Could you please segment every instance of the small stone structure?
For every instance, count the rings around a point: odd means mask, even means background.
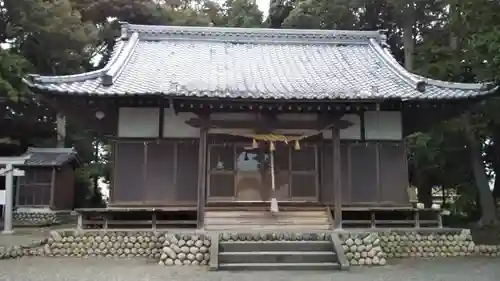
[[[35,241],[20,246],[0,248],[0,259],[19,258],[25,256],[74,257],[94,257],[147,258],[166,266],[185,265],[208,265],[210,261],[211,237],[204,233],[175,233],[156,231],[90,231],[80,232],[72,230],[51,231],[48,238]],[[435,232],[398,231],[380,232],[344,232],[339,234],[342,244],[342,248],[350,265],[354,266],[359,265],[371,266],[389,264],[391,259],[413,257],[451,257],[477,255],[500,257],[500,245],[475,245],[469,230],[452,230],[445,232],[441,231]],[[223,232],[218,235],[220,241],[307,241],[330,240],[332,235],[328,232],[320,233],[249,233]]]
[[[40,148],[30,147],[22,156],[28,157],[24,164],[19,166],[25,171],[25,176],[16,181],[15,204],[17,209],[13,216],[14,224],[29,226],[40,226],[51,225],[61,223],[74,207],[75,179],[75,169],[81,165],[78,155],[75,149],[71,148]]]

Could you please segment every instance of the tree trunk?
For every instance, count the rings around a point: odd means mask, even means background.
[[[494,199],[496,199],[496,200],[500,198],[500,174],[497,174],[495,171],[495,175],[499,175],[495,177],[494,186],[492,193]],[[500,169],[498,169],[499,171],[500,173]],[[495,170],[496,172],[496,169]]]
[[[491,155],[492,153],[492,160],[491,158],[492,167],[494,174],[499,176],[495,176],[494,186],[492,192],[495,201],[500,198],[500,133],[496,130],[495,129],[492,135],[492,146],[493,144]]]
[[[460,7],[458,1],[457,2],[449,8],[449,17],[453,24],[449,25],[450,31],[449,30],[450,35],[449,44],[452,50],[456,51],[459,47],[459,35],[456,27],[460,25],[455,20],[456,15],[459,15],[460,9]]]
[[[98,138],[94,138],[95,145],[94,148],[94,165],[97,166],[99,162],[99,143],[97,139]],[[100,178],[96,175],[95,174],[93,179],[94,191],[94,195],[100,194],[99,179]]]
[[[426,208],[430,208],[432,204],[432,184],[430,184],[429,180],[427,180],[425,175],[423,174],[425,173],[418,172],[417,174],[417,178],[418,186],[417,184],[418,192],[418,196],[419,202],[424,204]]]
[[[414,54],[414,41],[413,36],[414,14],[414,7],[412,2],[405,5],[404,9],[404,13],[405,17],[403,21],[402,27],[403,31],[404,56],[404,62],[406,70],[411,71],[413,70]]]
[[[466,112],[463,117],[465,138],[466,138],[469,152],[472,169],[479,195],[481,210],[481,216],[480,225],[488,225],[497,223],[496,210],[495,203],[489,185],[489,181],[486,175],[480,146],[476,136],[471,126],[471,122],[470,113]]]

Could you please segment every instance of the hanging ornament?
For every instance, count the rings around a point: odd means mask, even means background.
[[[275,145],[273,141],[271,141],[270,144],[270,151],[275,151]]]
[[[296,140],[295,142],[294,149],[296,150],[300,150],[301,149],[300,146],[299,140]]]
[[[258,143],[255,138],[254,140],[253,138],[252,144],[252,148],[257,149],[258,147]]]
[[[279,208],[277,199],[276,198],[272,198],[271,200],[270,209],[272,213],[277,213],[279,212]]]

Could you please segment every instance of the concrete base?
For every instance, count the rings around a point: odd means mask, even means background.
[[[10,231],[4,230],[0,233],[3,235],[11,235],[15,233],[15,231],[13,230],[8,230]]]

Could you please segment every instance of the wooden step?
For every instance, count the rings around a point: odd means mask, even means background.
[[[272,213],[268,211],[254,211],[248,210],[250,211],[208,211],[204,214],[206,218],[211,217],[242,217],[240,218],[246,217],[250,218],[259,217],[268,217],[272,218],[291,217],[316,217],[325,216],[325,211],[281,211],[276,213]]]
[[[258,223],[267,224],[272,224],[270,223],[279,224],[319,224],[328,223],[328,218],[321,218],[323,217],[315,218],[293,218],[295,217],[289,218],[264,218],[258,217],[256,218],[243,218],[245,219],[239,218],[205,218],[205,222],[211,224],[239,223],[242,224],[260,224]]]
[[[235,206],[211,206],[209,205],[205,207],[205,211],[265,211],[269,212],[270,208],[270,203],[260,206],[239,206],[241,205]],[[282,211],[322,211],[326,210],[326,206],[289,206],[283,205],[279,202],[279,209]]]
[[[331,225],[328,213],[325,208],[324,210],[308,211],[281,211],[277,213],[272,213],[268,211],[255,210],[239,211],[207,211],[205,214],[205,229],[210,230],[224,230],[247,229],[257,230],[260,226],[264,230],[302,230],[306,229],[315,230],[327,230],[331,228]]]

